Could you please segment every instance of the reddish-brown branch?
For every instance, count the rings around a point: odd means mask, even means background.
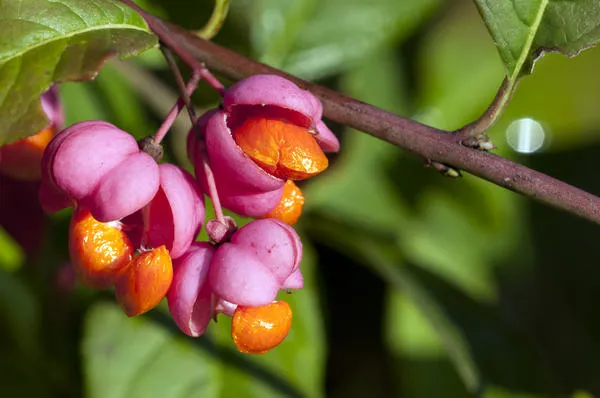
[[[157,34],[161,41],[171,48],[178,56],[192,68],[200,63],[204,63],[208,68],[235,81],[256,74],[268,73],[281,75],[293,81],[301,87],[309,90],[321,99],[324,109],[324,115],[329,119],[367,133],[412,152],[424,158],[450,165],[518,193],[600,224],[600,198],[549,176],[493,154],[466,147],[461,142],[464,137],[440,130],[394,114],[348,97],[327,88],[307,82],[278,70],[252,60],[225,48],[199,38],[192,33],[144,12],[128,0],[121,0],[142,14],[153,31]]]

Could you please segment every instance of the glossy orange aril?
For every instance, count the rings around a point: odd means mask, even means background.
[[[240,352],[250,354],[264,354],[281,343],[287,335],[291,327],[292,319],[292,311],[288,303],[283,301],[277,301],[266,305],[255,307],[250,307],[238,306],[234,312],[232,319],[231,335],[236,346]]]
[[[115,285],[116,296],[118,301],[126,314],[131,317],[136,316],[148,311],[156,306],[166,295],[172,282],[173,276],[172,260],[166,247],[163,245],[148,251],[144,252],[132,260],[129,266],[123,273],[117,281]]]
[[[51,125],[34,135],[0,147],[0,172],[15,179],[33,181],[41,179],[41,162],[44,150],[54,135],[55,131],[54,127]]]
[[[287,180],[304,180],[321,172],[328,167],[328,160],[324,153],[311,133],[305,128],[291,123],[276,119],[259,117],[248,119],[236,129],[234,137],[237,144],[257,165],[267,172],[276,177]]]
[[[131,242],[125,233],[119,229],[118,224],[104,223],[97,221],[86,208],[75,209],[70,225],[69,244],[70,256],[74,269],[84,284],[90,287],[100,289],[109,287],[116,281],[119,275],[132,259],[134,250]]]
[[[292,180],[287,180],[284,186],[282,198],[277,206],[262,218],[275,218],[288,224],[289,225],[294,225],[298,220],[302,213],[302,210],[305,200],[301,190],[296,185]]]

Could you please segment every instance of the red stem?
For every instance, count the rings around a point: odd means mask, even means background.
[[[166,135],[181,110],[185,105],[186,102],[184,98],[179,98],[176,103],[171,109],[169,113],[157,131],[154,137],[154,140],[158,145]],[[188,83],[185,88],[185,90],[187,97],[191,96],[191,95],[196,88],[201,77],[201,75],[198,71],[194,71],[193,75]]]

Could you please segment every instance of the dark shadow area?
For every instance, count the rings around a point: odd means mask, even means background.
[[[555,392],[554,377],[549,372],[540,353],[536,352],[528,338],[513,327],[502,316],[498,307],[483,304],[471,298],[455,287],[438,276],[422,268],[410,265],[406,265],[406,271],[423,286],[425,286],[456,327],[462,332],[469,344],[469,350],[482,376],[481,385],[482,390],[489,386],[498,386],[513,391],[548,394]]]
[[[386,278],[390,284],[401,291],[408,283],[425,295],[427,302],[420,296],[418,306],[433,305],[459,333],[467,346],[465,354],[471,356],[478,374],[478,389],[483,393],[489,387],[498,387],[513,391],[542,394],[548,396],[561,390],[546,362],[544,357],[530,337],[514,325],[504,314],[501,306],[487,304],[477,301],[455,286],[438,275],[420,267],[402,262],[400,250],[393,239],[320,214],[317,218],[328,227],[312,225],[311,233],[327,238],[329,244],[339,247],[346,245],[356,245],[356,249],[350,252],[359,256],[375,272]],[[383,349],[378,363],[390,363],[389,353]],[[408,380],[406,390],[401,380],[394,380],[403,392],[407,392],[412,384]],[[395,366],[405,366],[406,358],[396,358]],[[454,330],[437,330],[445,335],[454,334]],[[380,265],[383,258],[389,265]],[[361,281],[369,280],[365,273]],[[454,369],[454,381],[459,380]],[[409,295],[413,300],[417,297],[414,293]],[[329,334],[335,336],[334,326]],[[451,350],[462,350],[457,345]],[[331,322],[337,322],[331,315]],[[332,347],[338,342],[332,341]],[[459,343],[455,340],[451,340],[455,344]],[[331,381],[333,376],[330,372]]]
[[[531,237],[534,247],[535,262],[532,273],[518,284],[504,285],[505,306],[536,343],[566,391],[586,390],[596,395],[600,393],[600,316],[597,306],[600,301],[600,260],[599,227],[575,216],[529,201]],[[597,195],[600,195],[600,180],[597,174],[597,169],[600,147],[596,145],[560,153],[543,153],[527,159],[531,167]]]
[[[389,397],[392,390],[390,370],[388,366],[389,358],[382,341],[385,291],[385,282],[379,277],[347,255],[315,242],[319,260],[319,270],[324,287],[322,291],[327,323],[329,355],[327,366],[326,392],[328,397]]]
[[[471,398],[473,395],[467,392],[462,382],[458,376],[455,368],[450,361],[440,358],[414,358],[400,357],[395,359],[393,364],[391,364],[392,369],[405,380],[401,385],[401,392],[396,396],[409,397],[436,397]],[[431,375],[436,375],[432,379]]]
[[[12,397],[78,397],[83,396],[82,370],[78,342],[82,333],[82,320],[90,294],[80,295],[81,291],[75,290],[73,284],[60,279],[60,268],[68,263],[68,218],[50,218],[42,214],[39,205],[32,207],[26,197],[24,201],[19,196],[10,198],[12,215],[17,218],[23,214],[22,220],[28,220],[39,212],[42,217],[40,226],[32,225],[31,236],[22,247],[26,256],[25,261],[21,268],[9,276],[0,271],[0,280],[11,285],[0,288],[11,295],[9,306],[20,309],[18,314],[4,313],[0,304],[0,380],[1,396]],[[15,342],[14,330],[10,332],[4,320],[19,316],[32,322],[25,335],[17,335],[17,339],[23,338],[26,346]],[[2,209],[6,209],[7,201],[2,200]]]

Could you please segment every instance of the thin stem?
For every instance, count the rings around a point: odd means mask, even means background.
[[[176,103],[171,109],[167,116],[157,131],[154,137],[154,140],[158,145],[166,135],[169,130],[173,124],[178,115],[182,108],[186,105],[184,98],[179,98]],[[201,78],[200,74],[194,72],[189,82],[184,88],[184,92],[186,93],[186,97],[189,98],[197,86],[199,81]]]
[[[491,104],[481,117],[455,132],[458,135],[462,137],[476,137],[481,135],[491,128],[504,111],[510,101],[522,74],[523,68],[527,61],[530,54],[531,48],[543,18],[544,14],[549,3],[549,0],[541,0],[537,8],[537,12],[531,24],[529,32],[517,60],[509,71]]]
[[[193,127],[191,128],[196,128],[198,118],[189,97],[186,92],[186,88],[180,71],[177,65],[172,53],[169,49],[161,47],[166,60],[175,78],[178,89],[180,92],[184,103],[188,112],[189,117]],[[202,172],[204,173],[207,183],[209,192],[208,193],[212,200],[215,216],[218,221],[224,225],[227,225],[220,202],[213,173],[209,163],[206,151],[203,144],[201,151],[202,161]],[[194,69],[194,74],[198,73],[199,69]]]
[[[203,172],[207,183],[208,189],[208,194],[212,201],[216,219],[223,225],[227,225],[223,212],[218,193],[216,186],[214,175],[210,166],[207,154],[205,150],[202,150],[202,162]]]
[[[203,63],[197,64],[197,63],[193,66],[189,65],[195,73],[199,74],[201,78],[205,81],[222,96],[224,92],[224,85],[207,69]],[[184,86],[184,82],[172,52],[168,47],[162,46],[160,48],[170,68],[173,72],[179,89]],[[186,106],[189,112],[191,108],[193,113],[193,108],[189,103],[189,97]],[[176,69],[178,72],[174,73]]]
[[[516,88],[518,80],[514,81],[507,76],[504,79],[493,101],[483,114],[475,121],[454,132],[461,137],[476,137],[481,135],[488,131],[502,114],[506,108]]]
[[[178,90],[180,93],[183,103],[186,108],[191,122],[194,127],[197,120],[197,116],[194,108],[191,103],[190,96],[192,94],[188,94],[183,77],[177,65],[174,57],[171,50],[165,47],[161,46],[161,50],[173,75],[174,75]],[[198,69],[194,69],[193,75],[196,75],[200,76],[200,73]]]
[[[230,0],[215,0],[215,5],[213,11],[209,20],[204,27],[196,32],[197,35],[202,38],[208,40],[214,37],[218,33],[222,26],[228,14],[229,8]]]
[[[146,13],[129,0],[120,0],[124,3],[130,5],[142,15],[152,30],[186,63],[191,67],[199,64],[200,59],[209,68],[232,80],[238,80],[256,74],[274,74],[282,76],[294,82],[302,88],[309,90],[322,101],[325,116],[334,121],[384,140],[422,157],[452,166],[543,203],[566,211],[600,224],[600,198],[549,176],[488,152],[468,148],[462,144],[464,137],[431,127],[348,97],[327,88],[309,83],[281,71],[256,62],[225,48],[199,38],[191,32]]]
[[[223,84],[206,68],[204,64],[202,64],[202,67],[200,71],[203,79],[214,89],[218,92],[220,96],[223,96],[224,92],[225,89]]]

